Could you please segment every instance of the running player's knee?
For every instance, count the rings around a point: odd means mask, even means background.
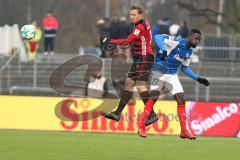
[[[136,84],[137,89],[139,93],[143,92],[148,91],[147,88],[147,82],[145,81],[137,81]]]
[[[174,95],[174,97],[176,100],[178,105],[185,104],[184,93],[178,93]]]
[[[139,93],[141,93],[147,91],[148,91],[146,86],[144,85],[140,85],[142,86],[137,86],[137,89]]]
[[[179,98],[178,96],[177,103],[179,105],[185,104],[185,101],[184,96],[180,96]]]
[[[177,101],[177,104],[180,105],[185,104],[185,100],[183,99],[181,99]]]
[[[124,85],[124,90],[131,92],[133,92],[133,88],[135,85],[135,81],[131,79],[127,79]]]
[[[159,96],[160,96],[160,91],[153,90],[152,92],[151,90],[151,97],[150,97],[155,103],[157,101]]]

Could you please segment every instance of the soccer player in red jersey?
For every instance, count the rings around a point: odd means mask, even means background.
[[[133,87],[136,85],[139,93],[145,105],[150,95],[147,89],[147,84],[151,70],[154,60],[153,52],[151,46],[151,31],[149,23],[144,19],[143,14],[143,9],[139,6],[131,6],[130,11],[130,19],[133,24],[134,22],[134,27],[132,32],[127,38],[123,39],[111,39],[104,37],[100,39],[102,44],[110,42],[117,45],[132,44],[133,46],[133,63],[132,63],[128,73],[126,83],[125,81],[124,87],[121,94],[121,98],[118,105],[116,110],[112,112],[103,114],[104,117],[112,120],[119,121],[121,112],[129,101],[132,96],[133,92]],[[146,122],[146,126],[149,125],[158,120],[156,115],[153,111]]]

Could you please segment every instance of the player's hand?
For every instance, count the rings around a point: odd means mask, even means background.
[[[110,40],[110,39],[106,37],[100,37],[100,44],[105,44],[111,41]]]
[[[161,51],[159,52],[163,55],[162,56],[160,59],[164,61],[167,59],[167,51]]]
[[[117,45],[111,42],[111,39],[106,37],[100,37],[100,42],[101,46],[104,51],[112,51],[116,49]]]
[[[206,78],[198,77],[197,81],[202,84],[206,86],[209,86],[210,84],[208,80]]]

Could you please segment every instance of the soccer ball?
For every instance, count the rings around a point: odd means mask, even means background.
[[[36,27],[32,25],[24,25],[21,29],[21,36],[25,39],[30,40],[34,38],[36,34]]]

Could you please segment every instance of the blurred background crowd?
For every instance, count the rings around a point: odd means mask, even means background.
[[[115,16],[111,18],[102,18],[98,20],[97,20],[96,24],[98,31],[99,37],[108,37],[112,39],[119,39],[126,38],[131,32],[133,28],[133,24],[129,23],[128,18],[123,16],[121,17],[117,17]],[[185,20],[183,20],[178,23],[171,22],[171,20],[167,17],[163,17],[165,18],[160,19],[155,23],[153,24],[151,29],[152,33],[152,38],[157,34],[168,34],[168,35],[180,37],[184,38],[188,37],[189,29]],[[118,47],[115,51],[107,52],[106,53],[103,49],[101,57],[110,57],[114,54],[124,53],[129,54],[131,51],[131,46],[120,46],[122,47]],[[156,48],[156,45],[155,47],[153,43],[153,47]]]
[[[110,29],[113,37],[118,36],[125,36],[128,32],[125,28],[121,35],[116,34],[117,27],[113,29],[110,25],[114,26],[119,25],[117,21],[125,23],[128,22],[129,17],[128,9],[133,4],[139,4],[143,6],[146,18],[154,30],[156,24],[161,26],[165,25],[169,27],[174,24],[181,25],[187,24],[188,28],[200,28],[204,34],[235,34],[240,33],[239,24],[239,19],[240,15],[239,10],[240,0],[234,0],[229,1],[223,0],[215,1],[201,0],[148,0],[122,0],[118,1],[112,0],[91,0],[87,1],[81,0],[73,0],[69,1],[63,0],[43,0],[39,1],[29,0],[23,0],[19,1],[13,0],[0,0],[1,7],[0,14],[4,16],[0,16],[0,26],[17,24],[22,26],[35,20],[39,25],[40,29],[43,30],[42,21],[47,12],[51,10],[53,14],[58,20],[59,26],[56,39],[55,51],[58,53],[74,53],[78,52],[81,46],[87,48],[95,47],[99,42],[98,32],[106,32],[106,34],[110,34],[108,30]],[[39,48],[39,52],[44,52],[44,40],[41,39]],[[101,31],[99,29],[102,24],[106,28]],[[184,20],[186,23],[180,22]],[[165,26],[163,30],[167,30]]]

